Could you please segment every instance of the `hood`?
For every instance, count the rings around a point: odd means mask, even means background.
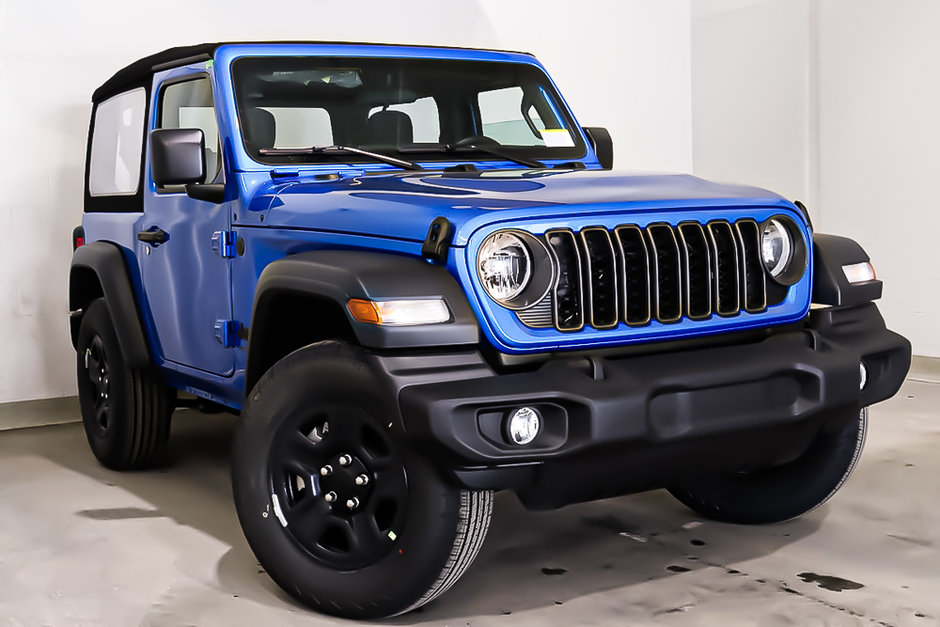
[[[635,174],[595,170],[504,170],[498,171],[463,173],[422,172],[381,175],[357,173],[332,180],[311,176],[271,182],[262,188],[251,203],[250,210],[266,211],[265,224],[270,227],[312,229],[420,241],[425,239],[430,221],[442,215],[455,225],[454,245],[464,246],[472,232],[486,224],[530,217],[545,218],[667,209],[761,205],[790,205],[781,196],[759,188],[712,183],[690,175],[658,174]]]

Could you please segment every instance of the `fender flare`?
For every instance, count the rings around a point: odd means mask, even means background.
[[[127,264],[121,248],[115,244],[103,241],[95,241],[77,248],[73,254],[70,270],[69,285],[69,306],[71,313],[71,333],[72,345],[76,348],[83,310],[97,297],[103,297],[115,327],[124,360],[127,366],[136,368],[145,367],[151,363],[150,353],[141,321]]]
[[[260,276],[255,293],[250,326],[246,373],[246,390],[264,373],[266,360],[264,346],[277,331],[267,320],[273,314],[272,303],[279,295],[286,293],[314,296],[334,302],[340,307],[356,339],[363,347],[377,349],[424,348],[479,344],[480,336],[478,322],[460,285],[444,267],[430,264],[421,258],[371,251],[335,250],[318,250],[294,254],[273,262],[266,267]],[[356,321],[349,313],[346,302],[353,298],[372,300],[413,299],[442,297],[453,316],[448,323],[407,326],[381,326]]]
[[[858,306],[879,299],[882,294],[883,283],[877,279],[856,284],[849,283],[841,266],[846,265],[868,262],[869,257],[858,243],[851,239],[839,236],[823,234],[813,234],[813,246],[814,262],[812,303],[836,306]]]

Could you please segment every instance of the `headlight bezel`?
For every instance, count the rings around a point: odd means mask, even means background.
[[[767,276],[776,283],[785,286],[791,286],[798,282],[804,275],[808,266],[808,245],[803,232],[791,217],[781,214],[776,214],[763,221],[760,225],[760,246],[759,250],[761,263]],[[784,250],[785,254],[773,267],[769,267],[764,255],[764,248],[766,233],[770,227],[776,228],[786,236]]]
[[[502,307],[515,311],[524,310],[541,301],[549,291],[554,281],[555,270],[548,247],[537,237],[526,231],[515,229],[499,229],[487,235],[480,244],[476,256],[476,277],[486,296]],[[483,274],[483,255],[489,243],[502,235],[510,235],[519,240],[528,258],[529,267],[525,282],[511,297],[501,298],[491,293]]]

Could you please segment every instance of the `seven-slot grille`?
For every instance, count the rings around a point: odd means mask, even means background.
[[[531,327],[553,327],[562,331],[576,331],[586,326],[602,329],[613,328],[622,322],[632,326],[644,325],[653,320],[672,324],[684,318],[703,321],[714,314],[729,316],[744,311],[753,313],[765,310],[767,305],[767,285],[760,254],[760,228],[752,218],[734,222],[714,221],[704,224],[684,221],[676,226],[656,222],[645,227],[622,225],[615,228],[589,227],[576,231],[565,229],[550,230],[544,236],[558,269],[557,279],[545,299],[528,310],[517,312],[521,321]]]

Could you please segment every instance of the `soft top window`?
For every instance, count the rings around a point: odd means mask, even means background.
[[[145,88],[138,88],[114,96],[97,105],[94,117],[93,135],[91,141],[88,183],[88,194],[93,197],[99,196],[136,195],[140,182],[146,100]]]
[[[582,137],[544,73],[534,65],[511,62],[489,62],[446,59],[282,57],[246,57],[235,60],[232,67],[236,101],[245,148],[253,159],[266,163],[342,161],[347,162],[371,161],[362,155],[332,151],[303,153],[301,149],[338,145],[423,161],[503,160],[486,152],[471,149],[476,146],[494,148],[509,156],[533,159],[580,159],[586,154]]]

